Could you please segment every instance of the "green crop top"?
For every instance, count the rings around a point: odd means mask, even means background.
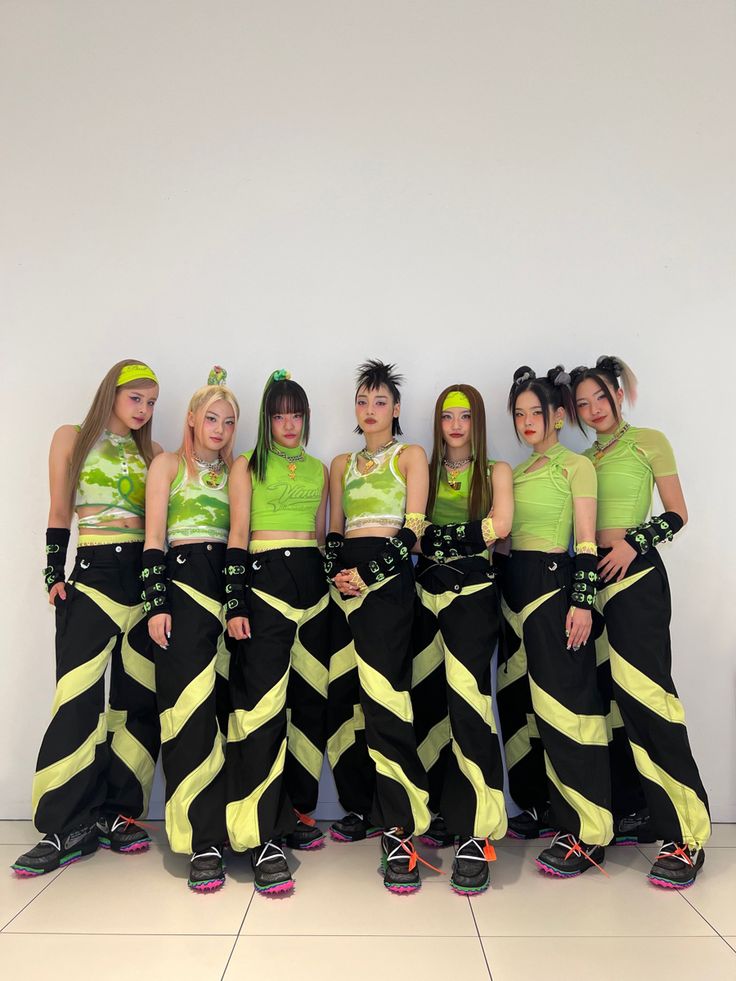
[[[205,466],[195,461],[197,472],[191,477],[187,472],[185,460],[180,458],[177,474],[170,487],[167,522],[167,538],[171,544],[187,539],[194,540],[204,539],[227,543],[230,520],[228,488],[228,474],[226,466],[220,474],[215,474]]]
[[[557,548],[566,550],[569,546],[574,523],[573,500],[577,498],[595,498],[597,493],[595,469],[589,460],[558,443],[542,455],[550,461],[532,472],[526,472],[541,456],[535,453],[513,470],[514,512],[511,535],[513,550],[527,550],[548,551]]]
[[[650,514],[655,477],[677,475],[677,468],[672,448],[665,436],[657,430],[631,427],[623,434],[615,445],[596,460],[594,447],[585,451],[585,455],[594,463],[598,479],[598,501],[597,530],[634,527],[645,521]],[[604,446],[616,437],[601,435],[597,440]]]
[[[366,473],[360,473],[357,466],[358,452],[349,455],[343,480],[343,508],[345,519],[345,533],[373,526],[402,527],[405,519],[406,503],[406,481],[398,466],[399,457],[406,444],[396,443],[376,457],[374,468]]]
[[[114,528],[112,523],[132,517],[143,518],[145,511],[145,487],[147,472],[146,464],[132,436],[119,436],[105,429],[90,451],[81,468],[74,507],[102,507],[103,511],[79,518],[79,531],[99,530],[103,528],[107,531],[118,530],[127,531],[131,529]]]
[[[469,519],[469,498],[470,486],[472,479],[473,463],[466,470],[458,474],[454,482],[458,486],[456,490],[450,486],[446,467],[442,467],[436,493],[435,501],[431,517],[432,523],[440,526],[448,524],[466,523]],[[494,461],[488,461],[487,475],[490,480],[493,465]]]
[[[317,516],[324,488],[325,471],[321,461],[300,449],[296,450],[282,449],[292,462],[270,450],[268,454],[264,481],[257,481],[251,471],[252,486],[250,532],[265,531],[282,531],[315,533]],[[254,451],[242,454],[248,461]],[[303,454],[304,460],[298,459]]]

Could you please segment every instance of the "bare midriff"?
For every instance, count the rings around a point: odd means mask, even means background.
[[[107,535],[119,534],[121,529],[142,530],[145,526],[144,518],[132,514],[128,517],[122,517],[119,513],[110,519],[109,523],[102,522],[92,528],[81,528],[81,534],[93,535],[97,537],[103,537]],[[87,506],[82,506],[75,509],[79,519],[87,518],[101,513],[109,509],[105,507]]]
[[[393,526],[378,525],[362,527],[346,533],[345,540],[368,537],[382,537],[387,538],[392,536],[399,530],[399,526]]]
[[[287,539],[302,540],[314,540],[316,536],[316,530],[309,531],[275,530],[262,530],[252,532],[250,536],[251,540],[272,541]]]

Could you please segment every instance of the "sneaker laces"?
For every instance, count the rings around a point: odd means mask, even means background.
[[[397,827],[384,831],[384,838],[390,838],[397,842],[396,846],[386,855],[387,862],[398,860],[405,861],[404,854],[408,857],[408,870],[412,872],[418,862],[442,875],[446,873],[432,865],[420,856],[416,850],[411,837],[402,837],[403,833],[403,829]]]
[[[222,858],[222,853],[216,846],[212,846],[211,848],[205,851],[194,853],[189,862],[194,862],[197,858],[215,857],[221,860]]]
[[[663,843],[657,856],[656,862],[661,858],[674,858],[679,860],[690,867],[694,867],[694,860],[697,856],[699,848],[695,847],[691,850],[688,846],[683,843],[672,842]]]
[[[555,835],[550,848],[554,848],[559,843],[563,848],[569,846],[569,849],[563,858],[566,860],[572,855],[581,855],[585,858],[603,874],[610,878],[608,873],[583,849],[579,840],[571,833],[558,832]]]
[[[283,849],[274,842],[270,840],[263,845],[259,856],[255,861],[255,865],[259,866],[262,862],[266,862],[278,858],[283,859],[286,863],[286,858]]]
[[[60,837],[54,833],[50,833],[45,835],[39,844],[48,843],[57,849],[57,851],[61,852],[61,842]]]
[[[469,837],[458,846],[455,853],[455,858],[463,860],[475,860],[484,862],[495,861],[496,857],[495,849],[490,843],[487,838],[484,839]],[[476,853],[465,854],[466,849],[475,849]]]
[[[146,824],[137,819],[118,814],[115,818],[109,831],[112,833],[119,829],[123,825],[122,830],[127,831],[130,825],[141,828],[151,830],[151,825]]]

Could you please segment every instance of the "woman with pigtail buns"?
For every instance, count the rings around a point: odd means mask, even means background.
[[[225,809],[224,739],[227,726],[227,678],[229,657],[224,645],[222,607],[223,571],[230,520],[228,480],[239,412],[237,398],[225,384],[226,372],[217,365],[210,373],[207,384],[194,393],[187,409],[182,444],[176,453],[161,453],[151,468],[146,497],[146,539],[142,570],[144,607],[155,652],[156,684],[161,724],[162,760],[166,786],[165,826],[170,846],[174,853],[190,855],[188,887],[196,892],[213,892],[226,882],[221,849],[226,838]]]
[[[266,896],[289,892],[295,886],[283,847],[310,850],[322,846],[325,837],[309,814],[317,805],[319,780],[326,741],[326,704],[329,655],[328,598],[319,546],[324,543],[328,482],[325,465],[305,451],[310,431],[310,409],[305,390],[283,369],[268,378],[260,405],[256,448],[235,460],[231,483],[231,527],[226,558],[225,591],[228,632],[237,645],[230,676],[232,707],[227,740],[227,826],[230,843],[236,851],[250,850],[256,890]]]
[[[708,801],[689,743],[683,710],[671,675],[671,646],[669,632],[671,605],[668,579],[659,551],[687,523],[687,510],[672,449],[664,434],[656,430],[635,427],[623,419],[622,408],[625,397],[633,405],[636,393],[636,377],[620,358],[603,355],[593,368],[579,367],[572,372],[572,386],[578,420],[595,431],[596,441],[586,453],[597,473],[599,496],[597,531],[599,587],[595,606],[603,616],[613,695],[612,708],[622,724],[632,752],[646,804],[620,822],[639,840],[663,840],[663,845],[649,873],[650,881],[659,886],[681,889],[692,885],[704,862],[704,846],[710,835]],[[654,484],[664,507],[663,514],[651,515]]]
[[[332,463],[330,528],[325,551],[325,570],[336,607],[344,616],[348,638],[330,661],[330,700],[328,753],[345,817],[331,825],[331,833],[336,840],[353,841],[380,834],[385,887],[394,893],[412,893],[421,886],[411,834],[423,834],[429,825],[427,777],[417,751],[410,696],[411,676],[411,635],[415,597],[411,551],[423,531],[428,487],[427,457],[422,447],[398,442],[401,378],[390,364],[372,359],[359,366],[355,398],[356,431],[366,439],[362,450],[337,456]],[[364,749],[354,753],[360,734]]]
[[[422,841],[438,848],[458,841],[449,885],[459,894],[476,894],[489,888],[489,861],[496,859],[491,841],[505,836],[507,824],[503,787],[503,764],[492,709],[491,659],[499,636],[500,612],[490,554],[497,539],[509,535],[513,512],[512,471],[507,463],[487,459],[485,408],[479,392],[470,385],[452,385],[440,394],[434,412],[434,442],[430,466],[430,485],[427,512],[432,523],[424,532],[416,573],[419,606],[415,626],[412,698],[420,757],[428,771],[431,809],[436,815]]]
[[[44,580],[56,617],[56,687],[51,721],[41,744],[32,795],[34,823],[45,837],[11,866],[18,876],[35,876],[50,872],[96,851],[99,845],[125,854],[147,850],[151,837],[133,819],[145,815],[160,743],[153,668],[141,600],[140,573],[144,534],[145,489],[148,469],[161,447],[151,441],[151,421],[159,390],[155,372],[137,359],[119,361],[106,374],[81,426],[64,425],[54,433],[49,457],[50,501]],[[72,573],[67,579],[66,560],[73,512],[78,518],[78,549]],[[111,663],[109,706],[105,706],[105,671]]]
[[[513,470],[514,510],[509,554],[502,566],[502,610],[504,621],[503,665],[499,665],[497,699],[509,774],[510,793],[523,810],[517,836],[536,837],[540,832],[540,819],[557,831],[551,845],[540,853],[536,863],[543,872],[569,879],[600,863],[613,832],[610,805],[610,780],[606,723],[597,687],[595,648],[590,638],[596,581],[595,527],[596,513],[596,474],[590,461],[558,443],[565,416],[575,418],[568,376],[559,365],[539,379],[527,365],[516,370],[507,402],[518,438],[532,448],[531,456]],[[574,558],[567,553],[571,537],[574,544]],[[541,817],[549,802],[549,816]]]

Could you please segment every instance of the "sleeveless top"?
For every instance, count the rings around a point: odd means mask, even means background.
[[[343,510],[345,517],[345,533],[373,526],[385,526],[399,528],[404,524],[406,507],[406,480],[399,470],[398,459],[406,444],[396,443],[377,458],[374,467],[366,473],[360,473],[357,467],[358,452],[349,455],[343,479]]]
[[[440,477],[437,487],[435,501],[430,519],[433,524],[440,525],[465,523],[469,521],[469,495],[474,465],[472,462],[466,470],[459,473],[454,481],[456,488],[450,486],[448,473],[443,464],[440,473]],[[490,479],[494,461],[488,460],[487,478]]]
[[[79,518],[79,532],[94,531],[102,528],[106,531],[124,531],[134,537],[139,531],[140,537],[144,537],[144,529],[115,528],[110,522],[121,521],[132,517],[143,518],[145,513],[145,489],[147,467],[131,434],[120,436],[104,430],[86,457],[80,472],[75,501],[75,508],[91,506],[104,508],[100,512]]]
[[[512,538],[512,550],[550,551],[555,548],[568,549],[574,524],[573,500],[577,498],[596,498],[597,493],[595,469],[587,458],[570,450],[558,442],[543,454],[532,453],[530,457],[513,470],[514,510],[511,534]],[[528,473],[530,466],[545,456],[549,462]]]
[[[180,457],[177,473],[170,489],[167,522],[167,539],[172,544],[187,539],[207,539],[227,544],[230,521],[227,466],[218,474],[214,474],[195,460],[196,474],[189,476],[185,460]]]
[[[252,489],[250,531],[283,531],[315,533],[316,518],[323,494],[325,473],[322,461],[304,452],[304,459],[297,462],[293,460],[302,454],[303,448],[293,451],[284,449],[287,458],[272,451],[268,453],[264,481],[258,481],[251,470]],[[251,458],[253,451],[243,454],[247,461]]]
[[[672,448],[665,436],[657,430],[631,427],[610,450],[596,458],[596,448],[589,448],[584,455],[591,460],[596,470],[598,481],[598,497],[597,530],[635,527],[646,520],[651,510],[654,482],[656,477],[677,475],[677,468]],[[604,446],[615,438],[615,434],[598,436],[598,442]]]

